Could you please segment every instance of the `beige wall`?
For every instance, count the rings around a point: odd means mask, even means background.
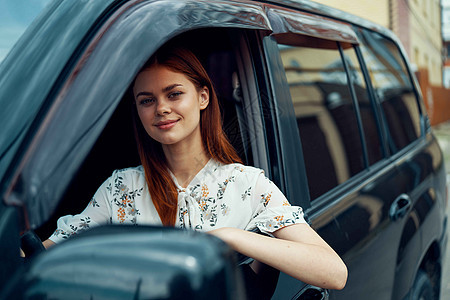
[[[410,60],[419,68],[427,68],[431,85],[442,86],[442,42],[440,25],[441,21],[440,8],[439,0],[409,0],[409,6],[411,11],[410,18]]]
[[[389,0],[312,0],[312,1],[324,4],[353,14],[364,18],[381,25],[385,27],[389,27]]]
[[[431,85],[442,86],[442,44],[440,24],[441,22],[441,17],[439,0],[408,0],[406,5],[398,2],[402,0],[312,0],[359,16],[374,22],[390,29],[401,39],[411,62],[417,69],[422,68],[427,68]],[[408,21],[400,20],[402,13],[397,11],[399,8],[408,10],[402,14],[408,14]],[[410,28],[406,30],[399,27],[405,24]],[[392,9],[392,18],[390,22],[390,6]]]

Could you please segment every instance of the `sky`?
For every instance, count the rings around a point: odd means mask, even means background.
[[[1,63],[9,51],[21,35],[36,17],[51,0],[0,0],[0,63]]]

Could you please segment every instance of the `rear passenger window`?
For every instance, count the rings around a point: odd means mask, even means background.
[[[310,194],[312,200],[347,180],[352,176],[362,171],[365,167],[365,162],[357,118],[341,55],[336,45],[334,49],[278,45],[290,90],[302,144]],[[355,83],[361,109],[368,112],[371,108],[366,94],[364,82],[355,56],[349,53],[345,56],[351,68]],[[371,115],[366,121],[372,124],[367,126],[366,135],[373,136],[373,140],[377,143],[378,136],[373,124],[374,120]],[[378,159],[380,155],[376,154],[374,160]]]
[[[377,124],[374,112],[374,104],[370,99],[365,80],[354,48],[350,47],[342,51],[348,67],[356,97],[361,118],[368,159],[369,166],[382,159],[383,155],[382,146],[380,141],[381,133]]]
[[[360,41],[361,41],[361,50],[371,78],[375,93],[382,108],[383,116],[387,125],[389,150],[394,154],[415,140],[420,136],[420,113],[415,93],[403,59],[397,46],[391,41],[383,37],[377,33],[366,31],[361,31]]]

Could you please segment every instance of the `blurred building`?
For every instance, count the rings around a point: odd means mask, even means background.
[[[442,34],[444,46],[444,57],[445,57],[443,73],[443,84],[446,88],[450,88],[450,0],[442,0]]]
[[[441,7],[440,0],[379,0],[375,1],[371,0],[312,0],[351,13],[372,21],[390,29],[399,37],[408,55],[413,66],[417,70],[426,69],[428,74],[429,83],[436,86],[442,86],[442,80],[443,60],[442,58],[443,48],[441,32]]]

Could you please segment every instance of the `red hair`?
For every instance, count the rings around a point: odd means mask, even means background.
[[[200,127],[203,146],[208,156],[221,163],[228,164],[237,162],[242,163],[233,146],[229,142],[222,128],[222,122],[218,100],[211,81],[202,65],[195,55],[189,50],[182,48],[173,48],[163,47],[153,55],[143,69],[147,69],[156,64],[166,67],[172,71],[183,74],[199,89],[206,86],[209,91],[209,104],[200,114]],[[133,118],[134,130],[141,162],[144,168],[147,185],[154,205],[164,226],[174,226],[176,221],[177,214],[178,194],[177,189],[170,175],[167,163],[161,144],[150,137],[145,130],[137,114],[136,106],[134,106],[133,113]]]

